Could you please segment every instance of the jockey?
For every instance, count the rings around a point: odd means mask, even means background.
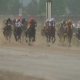
[[[6,21],[5,25],[3,29],[4,31],[7,27],[8,29],[8,24],[11,24],[12,26],[12,21],[9,17]]]
[[[66,21],[63,19],[62,21],[63,25],[66,25]]]
[[[49,19],[47,19],[44,23],[44,31],[48,32],[49,24]]]
[[[31,18],[28,23],[27,31],[29,31],[30,28],[32,28],[34,37],[33,41],[35,41],[35,35],[36,31],[35,27],[37,27],[37,22],[33,19],[35,18]]]
[[[80,34],[80,22],[79,20],[77,27],[77,34]]]
[[[34,27],[34,29],[37,25],[35,20],[33,19],[35,18],[30,18],[29,22],[28,23],[28,29],[30,27]]]
[[[22,19],[18,18],[17,17],[14,29],[14,32],[18,33],[16,34],[21,34],[22,30],[22,27],[21,20]]]
[[[12,21],[9,17],[6,21],[6,25],[8,25],[8,23],[11,23],[12,25]]]
[[[67,22],[67,27],[72,26],[72,20],[70,18]]]
[[[46,27],[49,27],[49,19],[47,19],[46,22]]]
[[[62,24],[65,28],[66,22],[63,18],[62,23]]]
[[[21,27],[21,19],[19,18],[17,18],[16,22],[16,26],[19,27]]]
[[[47,19],[44,23],[44,28],[47,27],[49,27],[49,19]]]
[[[62,27],[65,28],[66,24],[65,20],[63,19],[60,24],[60,30]]]
[[[49,22],[49,26],[53,26],[55,29],[55,19],[53,18],[51,18]]]
[[[72,28],[73,27],[72,20],[70,18],[66,23],[66,27],[64,32],[66,33],[67,32],[67,28],[70,27]]]
[[[49,27],[52,26],[54,30],[54,40],[55,38],[55,29],[56,31],[55,26],[55,19],[53,18],[51,18],[49,22]]]

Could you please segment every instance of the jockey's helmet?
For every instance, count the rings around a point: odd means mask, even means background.
[[[35,19],[33,18],[29,19],[32,21]]]
[[[51,18],[50,21],[55,21],[55,19],[53,18]]]
[[[10,20],[10,18],[7,19]]]
[[[68,23],[72,23],[72,20],[70,19],[69,18]]]
[[[18,18],[16,19],[19,21],[22,19]]]

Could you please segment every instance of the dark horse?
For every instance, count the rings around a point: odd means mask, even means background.
[[[50,27],[49,25],[47,28],[47,26],[43,29],[41,30],[41,34],[42,36],[47,38],[47,42],[50,42],[52,39],[52,43],[56,42],[55,41],[55,26],[52,26],[55,25],[55,21],[53,24],[52,22]],[[54,39],[54,40],[53,41],[53,39]]]
[[[50,42],[52,39],[52,43],[56,42],[55,41],[55,27],[51,26],[48,28],[48,32],[45,32],[45,34],[47,38],[47,42]],[[53,39],[54,37],[54,41]]]
[[[33,21],[30,26],[25,32],[26,39],[28,37],[29,38],[29,42],[32,42],[30,41],[35,42],[35,36],[36,32],[35,28],[37,25],[36,21]],[[27,40],[26,41],[27,43]]]
[[[27,31],[26,29],[25,35],[27,39],[27,36],[29,38],[29,42],[32,42],[30,41],[34,42],[35,40],[35,31],[34,27],[30,27]],[[26,41],[27,43],[27,40]]]
[[[78,28],[76,32],[77,42],[77,47],[79,45],[80,37],[80,28]]]
[[[27,28],[27,23],[25,21],[22,25],[22,43],[25,35],[25,32]]]
[[[14,32],[13,33],[16,41],[20,40],[20,44],[21,42],[21,37],[22,31],[22,27],[20,27],[14,26]]]
[[[5,24],[5,27],[3,29],[3,34],[6,39],[10,42],[11,37],[12,33],[12,26],[11,28],[12,24],[13,23],[8,22],[10,23]]]
[[[71,41],[73,33],[72,29],[72,25],[70,23],[67,28],[67,36],[69,44],[70,47],[71,45]]]
[[[76,36],[78,39],[79,41],[80,39],[80,27],[76,32]]]

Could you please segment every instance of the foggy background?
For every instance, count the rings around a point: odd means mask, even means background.
[[[9,17],[14,18],[16,18],[18,16],[24,17],[28,19],[31,17],[33,17],[38,21],[41,23],[43,23],[45,21],[46,17],[46,0],[0,0],[0,17],[5,18]],[[79,10],[80,6],[80,0],[52,0],[52,17],[54,17],[56,21],[61,21],[63,18],[67,20],[68,19],[70,18],[71,19],[74,21],[75,21],[79,20],[80,16],[80,8]],[[6,17],[1,17],[4,16]]]

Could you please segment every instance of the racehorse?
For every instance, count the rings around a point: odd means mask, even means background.
[[[80,27],[77,32],[76,30],[76,32],[77,42],[77,47],[79,45],[80,37]]]
[[[20,44],[21,42],[21,37],[22,31],[22,27],[17,27],[15,24],[13,33],[16,41],[20,40]]]
[[[11,37],[12,33],[12,23],[11,22],[7,22],[9,23],[5,24],[5,27],[3,29],[3,34],[5,38],[6,36],[6,39],[10,42]]]
[[[35,42],[35,38],[36,32],[35,27],[37,27],[37,25],[36,21],[33,21],[30,26],[31,27],[27,27],[27,30],[25,32],[25,37],[28,38],[29,38],[29,44],[31,42]],[[27,40],[26,41],[27,43]]]
[[[52,25],[48,26],[44,27],[45,28],[41,30],[41,34],[42,36],[46,36],[47,40],[47,42],[51,42],[51,39],[53,44],[55,41],[55,22],[51,22],[50,24]]]
[[[72,25],[70,23],[67,28],[67,36],[69,44],[70,47],[71,45],[71,41],[73,33],[72,29]]]
[[[63,37],[64,40],[64,42],[67,35],[65,31],[66,31],[65,28],[65,26],[64,25],[60,25],[62,26],[58,29],[57,34],[59,37],[61,43]]]
[[[22,23],[22,43],[25,35],[25,32],[27,28],[27,24],[26,21],[23,25]]]
[[[52,39],[52,43],[56,42],[55,41],[55,28],[52,26],[51,25],[48,29],[48,33],[47,31],[45,34],[47,38],[47,42],[50,42]],[[53,39],[54,37],[54,41]]]
[[[35,28],[34,27],[30,27],[27,31],[26,29],[25,35],[27,39],[27,36],[29,38],[29,42],[32,42],[30,41],[34,42],[35,40]],[[27,43],[27,40],[26,41]]]
[[[41,30],[41,34],[42,36],[47,38],[47,42],[51,42],[51,39],[53,44],[55,41],[55,26],[53,26],[53,23],[51,26],[45,27],[45,28]],[[53,39],[54,39],[54,40],[53,41]]]

